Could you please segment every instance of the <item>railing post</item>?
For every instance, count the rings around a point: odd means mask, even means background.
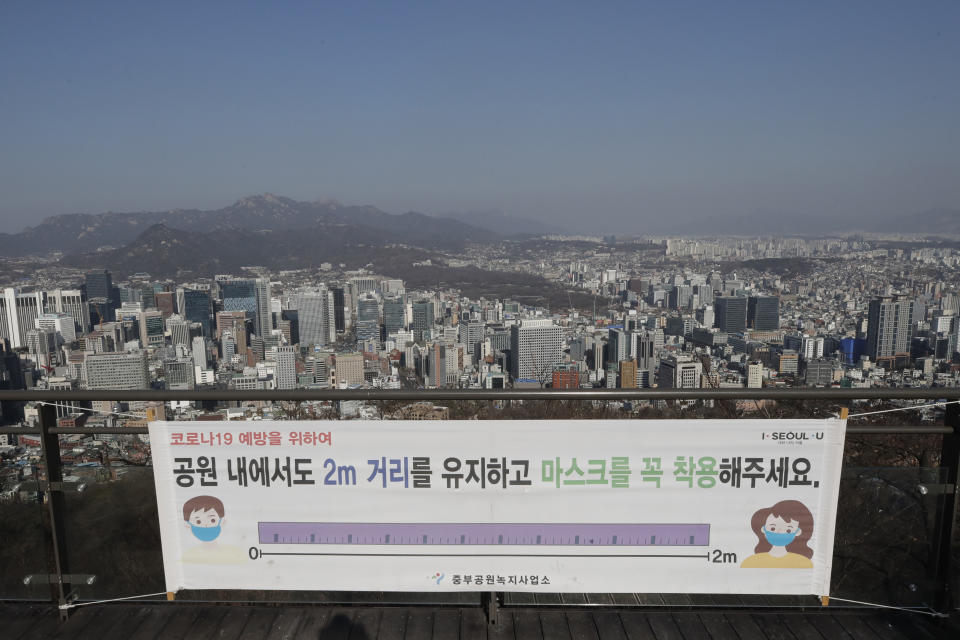
[[[960,404],[952,403],[945,406],[945,424],[953,429],[952,434],[943,435],[940,465],[946,469],[946,476],[942,481],[953,490],[945,494],[943,507],[938,516],[935,532],[938,544],[936,552],[934,572],[935,583],[938,587],[938,594],[936,606],[939,611],[948,611],[954,608],[955,593],[953,587],[953,546],[958,530],[957,518],[960,513],[960,491],[958,491],[958,469],[960,469]]]
[[[53,555],[53,574],[57,578],[52,588],[52,599],[57,601],[60,618],[65,621],[69,614],[66,605],[70,585],[64,583],[64,576],[69,573],[64,522],[65,513],[64,504],[64,495],[61,489],[63,478],[59,439],[58,435],[50,433],[49,429],[56,425],[56,407],[48,404],[40,404],[39,411],[42,451],[46,467],[46,497]]]
[[[484,592],[481,596],[481,601],[485,611],[488,625],[493,626],[497,626],[498,622],[500,598],[502,594],[499,592]]]

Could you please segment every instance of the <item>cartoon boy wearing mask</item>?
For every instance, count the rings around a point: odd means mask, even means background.
[[[221,535],[225,516],[225,509],[221,500],[213,496],[206,495],[193,497],[185,502],[182,509],[185,525],[195,538],[202,543],[184,552],[182,562],[212,564],[229,564],[243,562],[245,557],[242,549],[216,541]]]

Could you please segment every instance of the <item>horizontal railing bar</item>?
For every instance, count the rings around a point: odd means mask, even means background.
[[[872,425],[868,426],[847,426],[846,434],[863,435],[899,434],[906,435],[944,435],[953,433],[952,427],[941,425],[917,426],[895,425]],[[50,428],[49,433],[64,435],[129,435],[148,434],[149,430],[145,427],[121,427],[105,428],[95,427],[91,428],[74,427],[70,428]],[[32,428],[0,427],[0,435],[40,435],[40,430]],[[219,425],[230,424],[230,421],[184,421],[189,423]],[[241,428],[250,428],[246,426]]]
[[[905,399],[924,400],[960,400],[960,387],[925,388],[815,389],[810,388],[794,389],[619,389],[544,389],[468,390],[461,389],[405,390],[360,389],[354,390],[222,390],[200,391],[147,390],[111,391],[69,390],[0,390],[0,401],[169,401],[173,400],[270,401],[391,400],[433,400],[672,400],[736,399],[807,400]]]

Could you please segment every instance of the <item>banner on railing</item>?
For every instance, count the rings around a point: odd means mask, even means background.
[[[741,593],[828,595],[845,422],[832,420],[369,421],[154,422],[150,428],[167,590],[183,589]]]

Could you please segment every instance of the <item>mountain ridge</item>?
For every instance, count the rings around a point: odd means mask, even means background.
[[[104,247],[121,247],[134,241],[141,233],[158,224],[185,232],[204,233],[227,230],[280,231],[319,229],[333,230],[346,226],[364,230],[376,238],[386,234],[388,240],[431,248],[458,248],[470,243],[496,241],[503,238],[500,234],[456,220],[434,218],[417,212],[390,214],[368,205],[345,205],[332,200],[305,202],[267,193],[239,199],[229,206],[214,210],[178,209],[160,212],[73,214],[62,214],[46,218],[38,224],[15,234],[0,233],[0,253],[12,257],[60,251],[66,253],[88,252]]]

